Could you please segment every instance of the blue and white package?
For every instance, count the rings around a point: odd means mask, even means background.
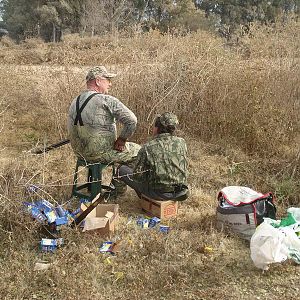
[[[76,217],[80,212],[81,214],[81,208],[80,207],[78,208],[74,211],[73,211],[71,215],[74,217],[72,218],[76,218]]]
[[[41,201],[36,202],[36,206],[42,211],[47,218],[49,223],[51,223],[55,222],[55,221],[58,216],[57,212],[56,212],[55,208],[51,203],[44,199],[40,200]]]
[[[109,241],[108,241],[106,242],[105,242],[100,246],[99,251],[100,253],[104,253],[111,252],[111,247],[112,249],[113,242]]]
[[[142,226],[144,218],[142,217],[138,217],[137,220],[137,222],[136,222],[138,226]]]
[[[31,210],[30,210],[32,217],[41,223],[44,223],[47,219],[43,213],[42,215],[42,213],[36,206],[32,206]]]
[[[159,219],[161,218],[155,217],[151,218],[149,221],[149,226],[148,224],[149,228],[153,228],[154,227],[158,224],[159,224],[161,220]]]
[[[145,229],[145,228],[149,228],[149,218],[139,217],[138,217],[137,221],[137,225]]]
[[[159,231],[163,233],[169,233],[170,231],[170,227],[166,225],[160,225],[159,227]]]
[[[54,252],[59,246],[63,245],[63,241],[64,242],[62,238],[56,239],[47,239],[43,238],[40,243],[41,249],[42,251],[49,252]]]
[[[31,214],[32,217],[41,223],[43,223],[48,219],[45,216],[39,209],[36,205],[28,202],[23,202],[24,207],[25,205],[26,212]]]
[[[67,211],[61,206],[57,206],[59,207],[56,207],[56,211],[59,217],[64,217],[65,216]]]
[[[46,216],[49,223],[51,223],[55,222],[58,217],[55,211],[53,210],[49,212],[44,212],[45,216]]]
[[[90,204],[91,202],[91,200],[84,198],[80,198],[80,203],[85,204]]]
[[[51,203],[44,199],[43,199],[33,203],[27,202],[23,202],[24,208],[25,206],[25,211],[31,214],[33,218],[37,220],[41,223],[45,223],[48,222],[51,226],[51,224],[57,226],[66,225],[73,221],[75,217],[69,211],[65,209],[61,206],[54,207]]]
[[[37,200],[36,205],[37,207],[45,212],[49,212],[55,209],[55,207],[48,201],[44,199],[42,199],[38,201]]]
[[[56,226],[64,225],[68,224],[69,220],[68,215],[69,215],[68,211],[63,208],[62,206],[58,206],[57,208],[56,206],[56,211],[58,216],[56,218],[55,222]]]
[[[38,187],[34,185],[29,185],[27,188],[28,191],[32,192],[36,192],[38,189]]]
[[[62,216],[64,217],[57,217],[55,221],[56,226],[64,225],[68,224],[69,221],[67,216]]]

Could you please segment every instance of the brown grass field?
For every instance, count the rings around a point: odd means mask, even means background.
[[[300,205],[299,167],[300,149],[300,66],[299,62],[300,36],[299,23],[291,23],[284,27],[260,28],[253,26],[251,34],[230,45],[206,32],[199,32],[183,36],[162,35],[155,31],[144,35],[83,38],[68,35],[60,44],[44,44],[38,40],[28,40],[18,46],[5,37],[0,42],[0,210],[0,255],[0,299],[250,299],[299,299],[298,277],[300,273],[299,267],[290,262],[274,265],[265,273],[255,267],[250,257],[249,243],[232,234],[217,230],[215,225],[216,193],[226,185],[246,185],[259,192],[275,192],[279,218],[285,215],[287,207]],[[75,158],[69,144],[40,156],[28,152],[34,147],[52,144],[65,138],[67,113],[70,102],[85,87],[84,76],[90,66],[103,64],[119,73],[113,84],[112,95],[116,96],[135,112],[139,121],[138,129],[132,140],[143,144],[149,137],[149,130],[156,114],[169,110],[177,114],[181,122],[179,134],[187,139],[189,158],[191,197],[180,205],[178,217],[168,222],[172,229],[168,235],[138,228],[134,222],[127,224],[128,218],[141,215],[137,196],[130,190],[116,201],[120,204],[120,220],[117,232],[112,238],[121,240],[121,251],[115,256],[102,255],[97,251],[105,238],[64,227],[61,234],[66,244],[54,254],[41,253],[38,246],[40,239],[45,236],[40,225],[21,212],[22,202],[30,199],[25,187],[33,183],[41,188],[34,199],[44,198],[53,203],[66,203],[70,197]],[[39,260],[51,263],[50,269],[36,272],[33,267]],[[204,247],[212,247],[212,252],[203,251]]]

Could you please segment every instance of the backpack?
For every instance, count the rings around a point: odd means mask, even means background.
[[[263,218],[266,217],[276,219],[276,208],[274,204],[274,195],[270,192],[266,194],[259,193],[247,187],[237,186],[229,186],[222,189],[217,196],[218,204],[216,211],[217,223],[217,227],[222,229],[224,228],[237,234],[241,237],[250,240],[257,226],[263,222]]]

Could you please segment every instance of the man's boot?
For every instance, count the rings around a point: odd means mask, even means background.
[[[126,194],[125,193],[127,189],[127,186],[123,181],[113,178],[111,182],[111,183],[115,188],[114,193],[115,191],[115,196]]]

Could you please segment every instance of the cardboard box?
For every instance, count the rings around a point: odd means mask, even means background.
[[[99,204],[96,208],[91,211],[84,220],[83,232],[88,231],[93,231],[98,234],[103,235],[108,235],[114,232],[117,226],[119,215],[119,204]],[[86,207],[85,204],[81,204],[81,209],[85,211]]]
[[[170,201],[159,201],[148,198],[142,195],[140,202],[141,207],[145,212],[151,216],[155,216],[163,220],[171,218],[176,216],[178,211],[178,202],[169,200]]]

